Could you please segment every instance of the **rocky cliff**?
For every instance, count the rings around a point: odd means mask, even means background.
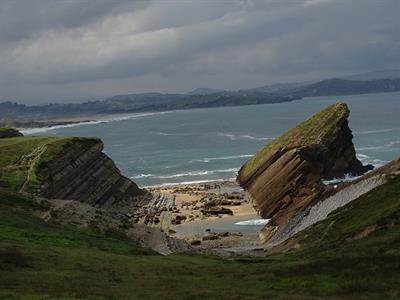
[[[18,137],[23,136],[23,134],[17,130],[13,128],[7,127],[0,127],[0,138],[7,138]]]
[[[94,205],[103,206],[109,206],[121,201],[139,201],[139,199],[148,193],[140,188],[133,182],[129,179],[121,175],[119,170],[108,156],[102,152],[103,148],[103,144],[100,139],[72,138],[67,141],[62,141],[59,147],[53,145],[53,150],[47,148],[45,152],[41,154],[41,161],[36,164],[36,174],[40,180],[39,194],[45,198],[56,199],[69,199],[76,200]],[[45,157],[50,155],[51,159]]]
[[[352,139],[352,134],[348,125],[349,109],[345,103],[336,103],[326,108],[287,132],[267,145],[246,163],[240,170],[237,180],[251,195],[262,217],[271,219],[262,232],[262,239],[267,241],[275,234],[279,227],[286,225],[289,220],[298,215],[319,199],[326,197],[333,193],[333,187],[323,184],[322,179],[331,179],[337,177],[342,177],[346,174],[360,175],[371,169],[373,166],[365,166],[357,159]]]

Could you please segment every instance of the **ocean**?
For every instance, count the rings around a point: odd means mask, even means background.
[[[242,164],[265,144],[326,106],[339,100],[347,103],[350,109],[350,127],[353,131],[354,141],[358,156],[361,161],[379,166],[400,156],[400,92],[344,96],[314,97],[286,103],[233,107],[228,107],[152,113],[133,114],[126,116],[113,116],[106,120],[45,128],[24,130],[24,134],[37,135],[53,135],[99,137],[104,141],[105,151],[116,163],[123,174],[142,186],[233,179]]]

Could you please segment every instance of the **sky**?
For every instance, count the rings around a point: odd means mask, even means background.
[[[281,82],[294,82],[321,79],[376,70],[400,68],[400,0],[261,0],[164,0],[152,1],[96,0],[0,0],[0,101],[9,100],[27,104],[55,102],[73,102],[120,94],[154,91],[172,93],[189,91],[199,87],[205,87],[231,90],[261,86]]]

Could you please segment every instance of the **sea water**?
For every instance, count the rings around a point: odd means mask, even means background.
[[[105,151],[116,163],[124,175],[132,179],[141,186],[145,186],[189,182],[205,182],[211,180],[225,180],[234,178],[240,166],[265,144],[326,106],[339,100],[347,103],[351,111],[350,118],[350,127],[353,131],[355,145],[358,157],[362,162],[380,166],[400,156],[400,92],[375,94],[305,98],[301,100],[286,103],[233,107],[228,107],[153,113],[132,114],[123,116],[113,116],[106,120],[28,130],[24,134],[99,137],[104,141]]]

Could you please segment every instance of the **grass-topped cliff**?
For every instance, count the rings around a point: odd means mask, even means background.
[[[339,101],[338,103],[331,105],[314,115],[310,118],[291,129],[278,138],[269,143],[262,149],[258,152],[250,159],[246,163],[242,168],[243,176],[245,176],[253,170],[258,168],[263,161],[280,148],[290,149],[304,147],[304,146],[318,144],[329,138],[338,127],[338,125],[348,118],[349,114],[349,110],[346,104]]]
[[[358,160],[352,139],[353,135],[348,125],[349,109],[345,103],[339,102],[327,107],[283,134],[267,145],[246,162],[239,171],[237,180],[249,193],[262,217],[271,219],[261,232],[262,240],[266,242],[281,234],[292,219],[299,216],[317,202],[323,200],[333,192],[331,188],[323,183],[323,179],[339,178],[349,174],[356,176],[361,175],[374,167],[369,165],[365,166]]]
[[[61,137],[15,137],[0,139],[0,185],[15,191],[28,192],[48,198],[77,200],[93,204],[108,205],[121,200],[130,200],[134,201],[136,196],[141,196],[146,193],[139,189],[137,185],[122,175],[111,159],[102,152],[103,146],[102,140],[95,138]]]
[[[0,139],[0,186],[9,188],[15,191],[20,190],[24,190],[33,192],[38,189],[41,183],[41,179],[38,174],[46,165],[51,159],[65,151],[72,152],[76,150],[82,150],[90,147],[97,143],[101,143],[99,139],[91,138],[46,137],[14,137],[12,138],[4,138]]]

